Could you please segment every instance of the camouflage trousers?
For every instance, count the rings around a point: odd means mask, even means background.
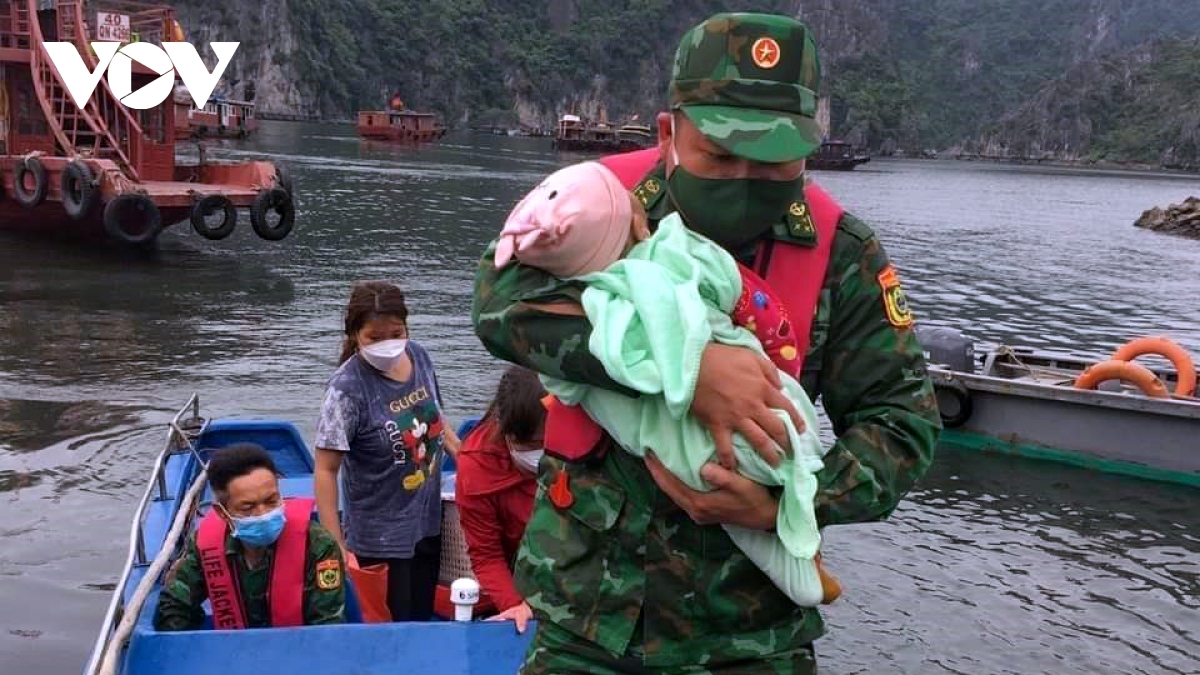
[[[813,646],[707,667],[698,665],[661,668],[653,668],[643,665],[641,657],[628,654],[620,658],[614,657],[606,650],[549,622],[540,622],[520,671],[520,675],[815,675],[818,670]]]

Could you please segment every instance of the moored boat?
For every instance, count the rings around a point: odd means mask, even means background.
[[[296,217],[291,185],[284,171],[269,162],[224,163],[201,160],[194,165],[175,161],[175,103],[172,97],[145,111],[124,106],[103,77],[82,109],[76,105],[61,74],[51,61],[46,42],[71,43],[90,72],[99,67],[90,40],[129,41],[135,34],[137,41],[160,45],[180,32],[171,7],[112,0],[59,0],[48,10],[40,0],[14,0],[0,4],[0,119],[0,183],[5,197],[0,200],[0,227],[38,231],[64,230],[84,236],[104,235],[128,245],[151,245],[164,228],[188,220],[200,235],[217,241],[230,235],[236,227],[239,210],[247,209],[254,230],[262,239],[279,240],[289,235]],[[131,80],[133,92],[159,79],[161,75],[133,62]],[[107,30],[104,36],[94,35],[88,17]]]
[[[975,357],[971,343],[954,330],[934,329],[921,331],[944,425],[942,441],[955,446],[1043,459],[1138,477],[1200,487],[1200,453],[1195,452],[1196,439],[1200,437],[1200,399],[1195,398],[1196,366],[1178,346],[1163,338],[1141,339],[1114,353],[1114,358],[1101,361],[1010,346],[997,346]],[[1166,353],[1179,365],[1143,365],[1135,356]]]
[[[650,126],[638,124],[631,121],[617,129],[618,143],[618,151],[625,151],[640,150],[654,145],[657,140],[653,135]]]
[[[649,126],[636,124],[636,116],[618,128],[607,122],[603,113],[600,120],[594,122],[583,118],[575,114],[564,114],[560,118],[553,135],[552,146],[555,150],[571,152],[611,152],[643,149],[654,144],[657,140],[652,134]]]
[[[593,124],[574,114],[564,114],[559,120],[552,141],[552,146],[555,150],[572,152],[601,151],[613,150],[619,146],[619,140],[615,130],[610,125],[598,123]]]
[[[359,111],[357,127],[359,133],[364,139],[416,143],[434,142],[444,136],[446,128],[438,123],[436,115],[430,112],[420,112],[407,109],[400,97],[396,95],[389,101],[388,110]]]
[[[212,138],[230,138],[245,139],[258,130],[258,121],[255,116],[255,104],[251,101],[246,101],[216,97],[210,99],[203,109],[196,109],[191,104],[190,98],[183,92],[178,92],[175,97],[175,131],[177,140]]]
[[[389,674],[398,671],[444,675],[485,675],[517,672],[534,628],[519,636],[510,622],[454,621],[363,623],[352,580],[347,576],[347,624],[239,630],[155,631],[153,623],[162,574],[213,502],[201,468],[213,450],[237,442],[255,442],[269,451],[282,475],[279,486],[284,497],[312,497],[314,459],[294,424],[283,420],[200,419],[198,398],[194,396],[168,425],[166,444],[155,463],[133,521],[126,561],[84,675],[195,675],[210,673],[257,675],[266,663],[279,672]],[[448,573],[461,575],[463,552],[443,552],[442,581]],[[446,527],[453,527],[453,508],[444,509],[443,540],[461,542],[461,534],[446,537]],[[449,464],[440,467],[444,501],[452,475]],[[211,626],[211,609],[206,605],[206,626]]]
[[[807,168],[817,170],[852,170],[857,166],[870,161],[869,155],[859,154],[850,143],[843,141],[823,141],[816,152],[807,159]]]

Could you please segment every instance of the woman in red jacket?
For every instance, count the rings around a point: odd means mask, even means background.
[[[543,431],[546,412],[540,400],[546,393],[535,372],[513,365],[502,376],[494,399],[478,426],[463,440],[457,459],[456,492],[455,501],[473,569],[483,592],[489,596],[501,612],[491,620],[514,620],[519,633],[524,631],[533,613],[513,584],[512,567],[527,522],[531,514],[537,487],[537,467],[543,453]]]

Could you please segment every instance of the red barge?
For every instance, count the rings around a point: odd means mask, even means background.
[[[210,137],[244,139],[253,134],[258,129],[258,121],[254,115],[255,107],[254,102],[213,96],[202,110],[194,108],[190,96],[180,88],[175,95],[175,120],[176,140],[197,140]]]
[[[69,229],[84,234],[102,234],[128,245],[151,245],[165,227],[189,221],[196,232],[213,241],[228,237],[237,225],[239,210],[248,211],[252,228],[261,238],[276,241],[288,236],[294,224],[295,208],[291,183],[284,168],[262,161],[233,163],[205,161],[203,147],[198,163],[178,163],[175,154],[177,108],[172,96],[153,108],[142,110],[122,106],[104,77],[83,109],[76,107],[59,72],[50,59],[45,42],[72,42],[91,72],[98,64],[89,42],[96,38],[88,27],[101,24],[127,26],[133,40],[158,44],[181,34],[172,7],[119,0],[56,0],[0,0],[0,228],[42,231]],[[135,61],[132,78],[133,91],[161,77]]]
[[[357,127],[360,135],[363,139],[415,143],[424,143],[436,141],[446,133],[445,127],[439,124],[434,113],[408,110],[398,94],[389,101],[387,110],[371,111],[359,111]]]

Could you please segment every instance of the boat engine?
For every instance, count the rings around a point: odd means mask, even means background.
[[[955,371],[974,374],[976,368],[973,342],[959,331],[951,328],[918,326],[917,330],[918,338],[923,346],[927,362],[947,367]]]

